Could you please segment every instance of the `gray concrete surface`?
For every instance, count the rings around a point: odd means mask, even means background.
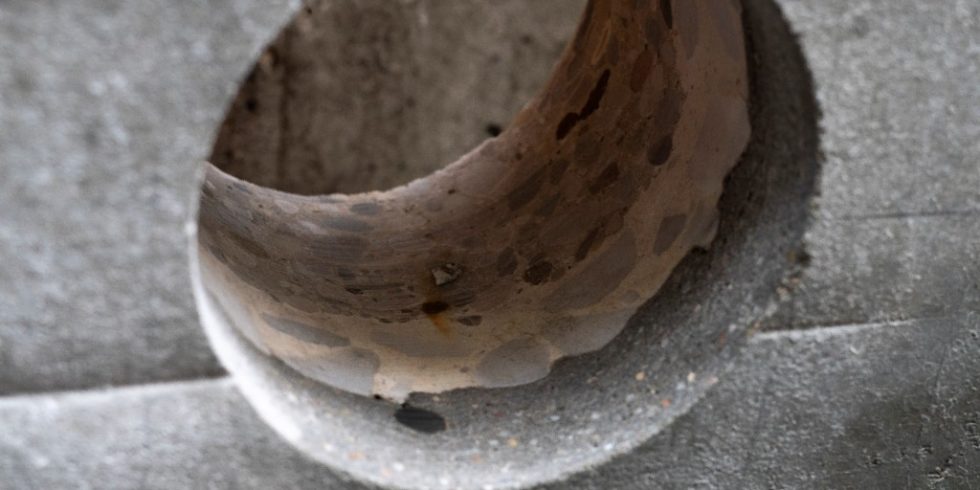
[[[224,379],[152,385],[65,394],[7,398],[0,400],[0,421],[5,429],[0,444],[0,472],[3,488],[24,489],[152,489],[318,488],[335,489],[348,488],[345,482],[317,464],[302,457],[255,417],[230,381]],[[10,427],[22,427],[28,430],[11,431]]]
[[[636,451],[553,488],[976,488],[980,483],[977,311],[980,287],[980,4],[971,0],[779,0],[811,66],[822,115],[824,169],[807,244],[810,260],[800,279],[784,286],[784,301],[741,352],[731,371],[692,409]],[[257,51],[289,13],[286,1],[230,0],[191,2],[79,0],[74,2],[0,0],[0,338],[0,393],[13,394],[215,376],[221,373],[198,330],[188,291],[181,224],[190,192],[193,161],[203,158],[223,107]],[[11,488],[357,488],[292,451],[259,422],[228,381],[217,379],[84,393],[20,395],[0,399],[0,481]]]
[[[786,15],[799,34],[816,81],[817,95],[824,112],[822,141],[826,157],[821,207],[829,216],[854,220],[893,217],[975,214],[980,210],[980,174],[977,170],[977,156],[980,152],[980,127],[976,110],[980,94],[980,49],[980,5],[971,0],[942,0],[934,2],[863,0],[780,0]]]
[[[735,366],[695,408],[634,452],[592,472],[541,489],[836,488],[976,488],[980,483],[980,366],[980,315],[965,314],[932,320],[844,326],[803,331],[761,333],[752,338]],[[228,380],[214,380],[78,393],[14,397],[0,400],[0,425],[19,428],[0,439],[0,470],[11,488],[59,490],[81,488],[120,489],[215,488],[352,489],[367,488],[341,479],[291,449],[254,415]],[[387,471],[395,474],[407,468],[393,460]],[[503,443],[497,451],[514,450]],[[347,458],[365,457],[352,452]]]
[[[931,216],[875,217],[864,219],[841,219],[826,217],[817,220],[808,237],[808,251],[811,265],[804,272],[798,285],[786,285],[787,293],[779,310],[764,323],[767,329],[802,328],[938,317],[964,311],[980,311],[980,212]]]
[[[823,111],[821,142],[825,158],[815,223],[807,239],[812,259],[797,294],[770,323],[769,328],[806,327],[929,317],[980,308],[980,141],[980,4],[969,0],[945,0],[940,2],[783,0],[779,2],[797,32],[815,78],[817,98]]]
[[[7,0],[0,3],[0,345],[0,393],[38,391],[218,375],[221,371],[198,327],[188,284],[183,223],[187,215],[196,163],[204,158],[224,107],[252,59],[297,3],[291,0],[190,2],[89,0],[78,2]]]
[[[761,333],[752,339],[734,368],[701,403],[641,448],[603,468],[549,488],[601,489],[612,488],[717,488],[750,489],[777,488],[872,489],[978,488],[980,484],[980,383],[980,316],[971,313],[927,320],[829,327],[809,330]]]

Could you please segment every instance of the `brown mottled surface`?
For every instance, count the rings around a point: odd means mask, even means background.
[[[400,399],[414,391],[435,392],[467,386],[511,386],[544,377],[554,360],[587,349],[563,349],[568,344],[600,346],[610,338],[607,318],[623,319],[653,294],[692,247],[709,243],[713,236],[722,181],[748,142],[747,79],[739,10],[733,3],[682,2],[670,12],[632,1],[591,1],[578,32],[540,95],[531,100],[504,132],[435,174],[383,192],[303,196],[254,185],[210,166],[203,189],[200,216],[200,262],[204,286],[225,310],[242,309],[229,315],[237,328],[258,332],[249,338],[311,377],[351,391]],[[310,335],[267,325],[268,317],[321,329],[348,340],[357,352],[370,353],[377,362],[334,363],[329,377],[310,367],[340,355]],[[304,13],[260,61],[259,68],[291,37],[319,34]],[[569,331],[577,341],[564,340],[554,324],[578,323],[588,317],[589,323]],[[479,325],[470,325],[458,319],[480,316]],[[432,272],[451,270],[452,281]],[[373,383],[339,381],[369,377]],[[593,336],[605,341],[591,343],[580,339]],[[253,118],[258,128],[269,121]]]

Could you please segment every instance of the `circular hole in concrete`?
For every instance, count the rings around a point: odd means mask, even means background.
[[[582,471],[638,446],[685,411],[720,378],[739,341],[773,304],[776,288],[801,265],[790,258],[806,256],[799,248],[817,168],[817,111],[805,63],[777,7],[769,0],[744,0],[752,88],[752,143],[726,183],[718,236],[708,251],[695,251],[683,261],[660,292],[635,314],[624,331],[600,351],[559,361],[548,377],[527,385],[496,389],[463,389],[437,395],[414,394],[404,407],[332,388],[296,374],[295,369],[263,353],[217,316],[236,317],[238,309],[202,309],[205,327],[218,354],[260,415],[291,443],[318,460],[362,481],[403,488],[503,488],[531,486]],[[214,148],[212,162],[229,173],[260,185],[299,194],[316,195],[390,188],[436,170],[498,130],[486,121],[506,121],[537,90],[576,24],[579,13],[560,0],[527,3],[517,0],[487,4],[472,2],[311,2],[262,56],[229,111]],[[196,279],[199,302],[208,296],[207,285]],[[316,342],[344,342],[340,339],[317,337]],[[371,362],[354,352],[351,362]],[[458,40],[467,39],[467,49],[459,49]]]

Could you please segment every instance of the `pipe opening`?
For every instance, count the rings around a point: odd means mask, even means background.
[[[597,0],[583,18],[586,57],[559,67],[581,74],[564,88],[568,97],[535,98],[582,17],[564,0],[478,2],[327,0],[309,2],[256,64],[222,125],[213,153],[215,166],[202,187],[194,283],[202,322],[217,353],[257,412],[280,434],[311,457],[365,482],[402,488],[517,488],[552,481],[583,471],[639,446],[685,411],[722,376],[738,342],[765,313],[783,279],[797,271],[802,238],[818,163],[817,108],[805,63],[782,16],[771,0],[737,2]],[[697,176],[711,168],[679,166],[678,151],[710,157],[718,147],[696,143],[724,139],[729,113],[695,94],[682,99],[661,97],[670,86],[665,60],[697,60],[702,48],[733,59],[739,55],[721,36],[744,36],[731,20],[744,22],[752,137],[738,164],[724,180],[724,195],[681,210],[664,207],[696,193],[722,193]],[[639,34],[676,43],[663,52],[629,51],[629,43],[603,27],[608,5],[648,7]],[[647,271],[663,280],[653,286],[630,287],[639,262],[667,257],[668,268]],[[643,185],[672,173],[688,175],[650,201],[636,202]],[[453,218],[453,211],[486,203],[484,213]],[[473,179],[474,160],[501,162]],[[393,204],[415,207],[381,224],[375,219],[393,212]],[[544,109],[512,118],[527,100]],[[485,289],[476,279],[493,277],[501,286]],[[512,147],[531,131],[543,136]],[[721,10],[742,3],[743,15]],[[443,231],[477,229],[447,238]],[[670,132],[656,132],[665,119]]]

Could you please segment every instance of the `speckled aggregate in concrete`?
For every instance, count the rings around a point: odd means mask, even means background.
[[[803,331],[762,333],[751,340],[733,369],[697,407],[637,450],[595,471],[543,489],[770,488],[974,488],[980,483],[980,411],[980,381],[974,373],[980,372],[980,316],[963,314],[942,319],[848,326]],[[340,478],[292,450],[256,418],[228,379],[76,393],[0,399],[0,425],[21,428],[0,439],[0,472],[11,489],[129,489],[215,488],[358,489],[368,488]],[[405,471],[403,465],[393,461],[391,472]],[[498,451],[512,450],[504,443]]]
[[[0,345],[0,393],[54,390],[217,375],[222,372],[198,327],[188,282],[183,224],[189,208],[195,165],[206,156],[210,139],[226,104],[255,54],[288,16],[293,0],[258,1],[226,0],[175,4],[163,1],[134,2],[103,0],[72,2],[13,0],[0,3]]]

